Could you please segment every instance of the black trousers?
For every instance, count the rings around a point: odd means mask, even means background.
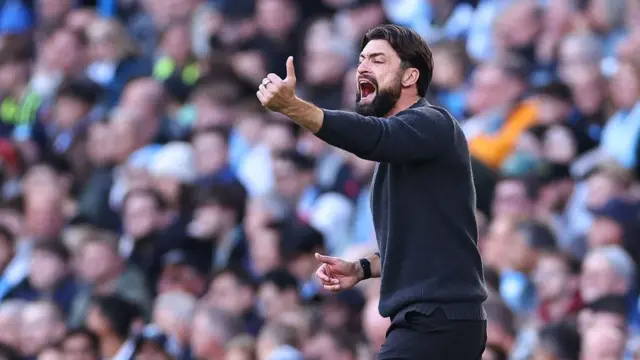
[[[403,315],[396,316],[387,332],[386,339],[376,359],[381,360],[393,359],[398,360],[480,360],[486,345],[486,320],[449,320],[442,309],[439,308],[432,313],[427,315],[414,311],[410,311]]]

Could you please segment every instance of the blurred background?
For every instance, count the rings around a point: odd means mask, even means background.
[[[379,283],[373,279],[341,294],[325,294],[314,279],[314,251],[356,259],[377,249],[367,200],[374,164],[330,147],[282,117],[264,111],[255,97],[256,86],[268,72],[284,75],[286,57],[294,54],[299,78],[299,95],[325,108],[350,110],[354,107],[359,40],[369,28],[387,21],[412,27],[431,44],[436,66],[428,100],[447,109],[461,122],[471,150],[478,201],[477,217],[488,288],[488,346],[483,359],[594,360],[640,359],[640,317],[636,265],[640,257],[640,0],[0,0],[0,359],[371,360],[383,342],[389,322],[377,312]]]

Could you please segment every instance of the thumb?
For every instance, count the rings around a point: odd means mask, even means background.
[[[293,80],[297,79],[296,78],[294,63],[294,60],[292,56],[289,56],[287,60],[286,65],[287,72],[286,79]]]
[[[335,265],[337,263],[338,259],[333,257],[322,255],[318,253],[315,253],[315,258],[320,262],[331,265]]]

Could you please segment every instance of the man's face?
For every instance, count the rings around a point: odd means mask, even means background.
[[[591,302],[603,296],[611,294],[616,295],[624,295],[626,291],[624,282],[615,272],[607,260],[601,256],[590,256],[584,261],[581,280],[581,291],[582,297],[585,302]]]
[[[603,173],[595,173],[587,179],[587,188],[588,192],[586,202],[588,208],[598,208],[604,206],[607,202],[609,200],[620,194],[624,189],[610,177]]]
[[[275,178],[276,189],[279,194],[286,199],[292,201],[296,201],[302,194],[306,188],[310,185],[313,180],[313,173],[311,172],[298,171],[291,162],[279,159],[275,159],[273,166],[273,170]]]
[[[356,112],[362,115],[382,117],[390,113],[400,97],[403,87],[401,78],[404,72],[402,67],[401,60],[388,42],[381,40],[371,40],[364,48],[361,53],[357,73],[357,78],[358,88],[356,98]]]
[[[276,231],[265,228],[255,229],[254,236],[256,237],[249,243],[249,250],[250,256],[253,261],[254,268],[259,274],[263,274],[280,266],[281,262],[281,257],[279,245],[280,240],[279,235]]]
[[[41,290],[53,290],[57,283],[62,279],[66,272],[66,265],[62,259],[51,253],[46,251],[37,250],[33,254],[31,261],[31,270],[29,274],[29,283],[35,288]]]
[[[38,306],[27,307],[23,315],[21,331],[21,347],[24,354],[32,355],[37,353],[48,344],[57,342],[63,334],[65,326],[56,319],[54,314],[50,313],[48,309],[45,309]]]
[[[191,335],[191,348],[195,359],[219,359],[223,358],[224,352],[224,346],[212,331],[212,326],[204,313],[196,313],[193,321],[193,325]]]
[[[88,105],[81,101],[68,97],[60,97],[56,103],[54,111],[54,117],[57,126],[62,129],[71,129],[85,116],[90,109]]]
[[[216,307],[235,315],[242,315],[252,306],[253,296],[252,292],[247,286],[241,286],[237,280],[232,275],[223,273],[215,278],[212,282],[210,289],[206,296],[210,304]]]
[[[498,217],[501,216],[505,216],[528,217],[530,214],[532,204],[527,194],[527,190],[525,186],[522,182],[514,180],[505,180],[498,183],[495,190],[495,195],[492,207],[493,215]]]
[[[148,235],[155,230],[158,213],[154,200],[149,196],[135,196],[128,199],[125,205],[124,214],[124,223],[127,233],[135,238],[140,238]]]
[[[500,86],[504,84],[505,78],[504,74],[497,66],[487,65],[478,68],[474,73],[472,77],[472,86],[469,93],[468,106],[471,113],[475,115],[489,110],[499,105],[501,94]]]
[[[208,204],[197,207],[194,213],[194,218],[188,228],[190,235],[203,240],[210,240],[215,238],[221,236],[228,227],[232,221],[231,217],[229,215],[230,211],[226,211],[221,206],[214,204]]]
[[[265,318],[269,320],[275,319],[285,311],[293,308],[295,304],[293,304],[291,290],[280,291],[274,284],[266,283],[261,286],[258,294],[265,313]]]
[[[584,335],[581,354],[581,360],[616,360],[621,359],[624,352],[625,342],[625,337],[621,330],[611,327],[597,327],[590,330]]]
[[[600,247],[601,246],[621,244],[624,234],[623,227],[619,223],[612,219],[607,217],[597,217],[593,222],[587,234],[587,241],[590,248]]]
[[[70,337],[67,337],[62,344],[62,350],[64,354],[64,360],[97,360],[97,354],[95,354],[92,348],[91,342],[87,336],[81,334],[77,334]]]
[[[195,136],[192,143],[196,157],[196,166],[199,174],[204,175],[214,174],[227,164],[227,145],[221,135],[214,133],[203,133]]]
[[[82,247],[78,267],[80,276],[83,280],[93,284],[103,280],[111,273],[113,273],[119,259],[117,254],[115,254],[114,249],[109,248],[106,244],[96,243],[88,243]]]
[[[571,277],[568,271],[566,263],[559,256],[544,255],[540,257],[535,270],[533,279],[536,286],[536,291],[542,301],[551,301],[555,300],[560,296],[564,294],[568,291],[573,291],[571,284]]]

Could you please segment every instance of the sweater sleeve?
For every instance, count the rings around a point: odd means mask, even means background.
[[[378,162],[395,163],[405,163],[419,161],[434,158],[452,146],[454,142],[454,120],[445,112],[430,107],[420,109],[408,109],[388,118],[365,116],[350,112],[329,110],[323,110],[324,114],[323,125],[316,135],[321,139],[332,145],[352,153],[361,158]]]

